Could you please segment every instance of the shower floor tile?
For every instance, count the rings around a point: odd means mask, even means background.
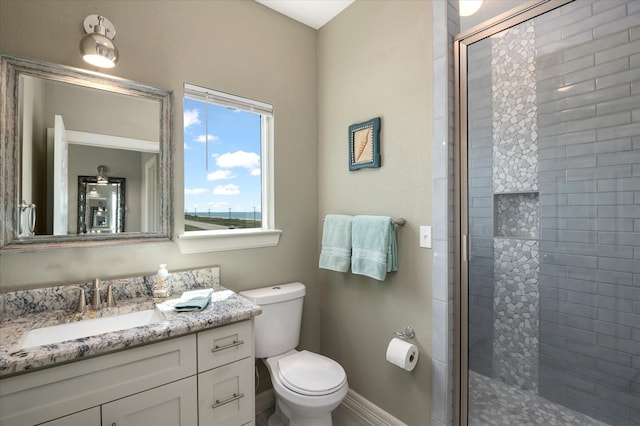
[[[530,391],[525,391],[506,384],[498,380],[490,378],[469,370],[469,426],[587,426],[610,426],[606,423],[601,422],[590,417],[545,399]]]

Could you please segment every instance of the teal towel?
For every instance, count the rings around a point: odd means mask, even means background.
[[[348,215],[330,214],[325,217],[324,221],[321,252],[319,262],[319,267],[325,269],[341,272],[348,272],[351,260],[352,228],[352,221],[353,217]]]
[[[395,228],[390,217],[380,216],[362,216],[354,216],[352,228],[352,253],[351,268],[353,273],[367,276],[384,282],[387,272],[397,271],[397,248]]]
[[[210,289],[204,289],[202,290],[197,290],[185,292],[182,295],[179,302],[175,306],[175,310],[179,312],[196,312],[201,311],[207,307],[211,300],[211,296],[214,290]]]

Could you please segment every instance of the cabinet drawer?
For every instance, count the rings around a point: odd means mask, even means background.
[[[251,421],[255,415],[254,410],[254,404],[253,371],[254,361],[252,357],[198,374],[198,401],[200,425],[232,426],[243,425]]]
[[[253,358],[253,321],[249,320],[220,327],[197,333],[198,345],[198,371],[201,372],[227,364],[243,358],[249,357]]]
[[[4,426],[35,424],[60,417],[138,392],[192,375],[196,374],[196,366],[195,335],[183,337],[80,361],[31,373],[0,380],[0,424]]]

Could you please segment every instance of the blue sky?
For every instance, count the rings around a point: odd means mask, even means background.
[[[261,211],[260,140],[260,115],[219,106],[210,103],[208,107],[208,137],[206,137],[205,102],[186,98],[184,102],[184,147],[185,169],[185,210],[191,212],[195,209],[199,212],[228,212],[230,207],[234,211],[253,212],[254,206],[257,211]],[[207,171],[205,162],[206,154],[205,139],[209,140],[208,147],[209,160]]]

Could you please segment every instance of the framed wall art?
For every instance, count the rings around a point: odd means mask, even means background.
[[[380,133],[380,118],[378,117],[362,123],[353,124],[349,126],[349,170],[351,171],[363,168],[379,168],[381,164],[379,135]]]

